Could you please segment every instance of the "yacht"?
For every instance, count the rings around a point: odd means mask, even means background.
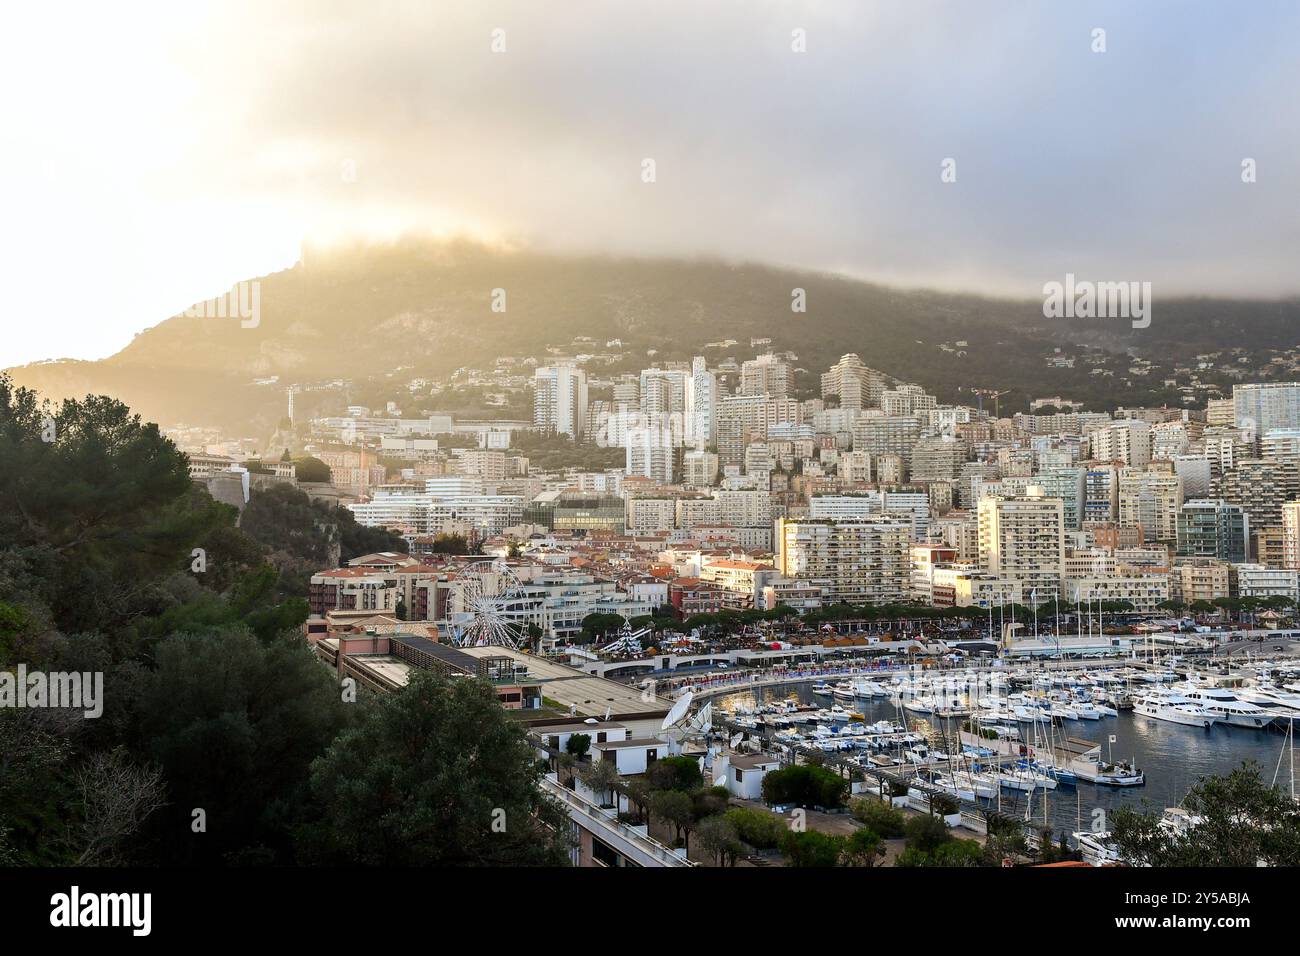
[[[1119,863],[1120,857],[1118,847],[1110,841],[1111,834],[1107,831],[1096,832],[1084,831],[1078,831],[1072,834],[1084,862],[1096,867]]]
[[[1041,772],[1028,767],[1016,767],[999,771],[994,775],[1001,787],[1014,790],[1029,791],[1039,789],[1056,790],[1058,781]]]
[[[1074,709],[1077,715],[1078,719],[1089,720],[1099,720],[1103,715],[1102,711],[1097,706],[1090,702],[1078,702],[1074,704]]]
[[[1237,692],[1238,699],[1254,704],[1272,713],[1276,719],[1285,725],[1289,721],[1300,717],[1300,695],[1263,685]]]
[[[829,696],[833,694],[833,686],[824,681],[820,681],[813,684],[811,691],[814,694],[822,696]]]
[[[1209,729],[1219,721],[1219,716],[1209,711],[1199,703],[1195,703],[1182,696],[1174,694],[1147,694],[1136,699],[1134,706],[1135,713],[1158,720]]]
[[[856,699],[869,699],[886,695],[886,693],[880,685],[869,681],[856,681],[851,686],[851,690],[852,696]]]
[[[839,700],[853,700],[856,696],[852,685],[848,681],[843,681],[836,684],[832,687],[832,693],[833,697]]]
[[[1255,704],[1238,699],[1232,691],[1222,688],[1200,688],[1185,689],[1182,693],[1185,698],[1200,705],[1212,713],[1218,715],[1221,721],[1230,725],[1257,729],[1265,727],[1273,722],[1274,715]]]
[[[973,790],[977,797],[992,799],[996,799],[999,787],[999,782],[993,774],[983,772],[969,771],[961,776],[962,781]]]
[[[1176,837],[1182,837],[1188,835],[1190,831],[1202,823],[1204,819],[1180,807],[1166,808],[1158,826],[1167,833]]]
[[[945,774],[940,774],[931,779],[931,784],[940,790],[960,800],[974,802],[976,797],[975,789],[969,785],[963,775]]]
[[[1144,773],[1130,762],[1124,761],[1102,760],[1101,749],[1098,745],[1071,760],[1069,766],[1079,779],[1098,785],[1118,787],[1144,786],[1145,780]]]

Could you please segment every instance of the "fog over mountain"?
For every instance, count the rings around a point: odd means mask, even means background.
[[[280,376],[280,385],[338,377],[360,381],[407,368],[407,377],[444,374],[462,366],[488,367],[499,354],[538,358],[598,349],[617,338],[632,367],[699,354],[707,343],[734,338],[736,345],[706,352],[714,359],[751,356],[750,338],[772,338],[772,348],[792,351],[807,374],[820,373],[844,352],[857,351],[868,364],[931,389],[946,400],[973,402],[969,387],[1011,388],[1004,408],[1013,409],[1036,397],[1059,394],[1107,406],[1148,401],[1178,401],[1178,394],[1162,390],[1160,374],[1125,380],[1128,357],[1145,357],[1169,369],[1202,353],[1248,345],[1256,357],[1297,345],[1300,303],[1204,299],[1156,300],[1150,328],[1136,329],[1125,319],[1045,319],[1040,299],[999,299],[877,286],[840,276],[711,259],[697,260],[568,256],[455,241],[411,240],[309,250],[302,264],[260,279],[257,325],[231,318],[177,315],[138,335],[129,346],[105,361],[40,363],[12,370],[15,379],[55,398],[107,391],[159,422],[211,423],[231,427],[273,424],[283,409],[282,389],[253,386],[253,379]],[[1082,356],[1084,345],[1107,359],[1111,372],[1100,379],[1083,360],[1068,368],[1048,364],[1056,349]],[[805,290],[807,313],[791,312],[794,289]],[[505,290],[506,312],[491,311],[495,289]],[[577,336],[590,336],[598,345],[574,346]]]
[[[1208,2],[984,3],[658,2],[652,17],[639,4],[502,2],[374,5],[327,1],[309,4],[147,4],[79,10],[79,30],[67,31],[58,6],[14,10],[0,39],[0,81],[12,91],[0,159],[0,258],[10,276],[0,366],[62,356],[101,358],[116,352],[139,330],[241,279],[293,266],[302,241],[433,233],[512,242],[562,255],[719,256],[961,293],[1030,297],[1067,273],[1098,280],[1151,281],[1157,299],[1200,294],[1256,298],[1300,293],[1294,265],[1300,232],[1293,208],[1300,181],[1300,127],[1292,120],[1300,63],[1293,50],[1300,8],[1284,0],[1237,5]],[[954,161],[955,182],[940,179],[943,161]],[[1255,182],[1242,182],[1243,161],[1254,163]]]

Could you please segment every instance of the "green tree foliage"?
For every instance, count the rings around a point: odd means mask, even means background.
[[[290,636],[266,644],[241,628],[170,637],[156,647],[157,668],[143,681],[136,748],[141,756],[160,764],[169,783],[169,805],[157,815],[155,833],[170,860],[208,862],[269,848],[278,859],[288,859],[290,824],[301,815],[308,767],[345,725],[346,712],[335,683],[300,640]],[[191,833],[192,809],[203,808],[207,819],[207,833]]]
[[[295,465],[295,475],[298,482],[315,483],[329,483],[332,479],[331,469],[324,462],[317,458],[309,456],[296,460]]]
[[[673,790],[689,794],[699,789],[703,783],[703,776],[697,759],[686,756],[670,756],[655,761],[646,772],[653,790]]]
[[[693,812],[696,820],[704,820],[709,817],[725,813],[729,805],[730,795],[725,786],[703,787],[692,794]]]
[[[869,828],[864,827],[854,831],[848,838],[842,852],[841,862],[848,866],[872,867],[876,865],[886,852],[882,837]]]
[[[930,815],[912,817],[905,825],[905,834],[909,848],[915,849],[926,853],[931,852],[952,838],[947,825],[940,818]]]
[[[457,556],[474,553],[464,535],[457,533],[450,534],[444,533],[439,533],[434,536],[432,544],[433,553]]]
[[[846,843],[845,838],[810,830],[802,832],[788,831],[783,835],[780,849],[786,858],[787,865],[794,867],[832,867],[837,865],[845,849]]]
[[[162,575],[186,566],[194,543],[227,521],[226,513],[191,482],[185,457],[151,424],[144,423],[120,402],[101,396],[65,401],[57,408],[40,404],[35,394],[0,378],[0,544],[21,566],[23,581],[68,631],[116,627],[151,609],[156,598],[151,586]]]
[[[719,866],[727,866],[729,861],[733,864],[738,856],[745,851],[733,822],[724,815],[716,815],[702,821],[697,828],[697,848],[712,857]]]
[[[625,451],[620,447],[604,447],[591,443],[576,443],[565,433],[546,433],[523,430],[515,433],[512,440],[516,451],[529,459],[530,466],[542,470],[572,466],[587,470],[600,470],[605,468],[620,467],[625,463]]]
[[[1261,862],[1275,866],[1300,866],[1300,808],[1287,793],[1266,783],[1257,764],[1249,761],[1226,775],[1205,777],[1191,788],[1181,805],[1196,823],[1185,835],[1160,826],[1159,816],[1123,807],[1111,813],[1112,841],[1118,846],[1122,859],[1137,865],[1168,867],[1254,867]]]
[[[538,790],[539,767],[519,725],[503,712],[490,685],[476,680],[457,681],[418,671],[404,690],[366,702],[360,722],[343,732],[311,769],[313,809],[300,833],[305,857],[316,862],[379,865],[554,865],[566,860],[566,814]]]
[[[614,613],[593,613],[585,616],[582,621],[582,629],[581,638],[583,642],[590,642],[601,636],[608,636],[616,633],[625,625],[625,620],[621,615]]]
[[[823,767],[806,765],[798,765],[767,773],[762,781],[762,795],[765,803],[835,808],[843,805],[850,785],[846,779]]]
[[[894,807],[888,802],[873,798],[862,798],[851,802],[850,810],[855,820],[885,839],[895,839],[904,836],[905,817],[902,811]]]
[[[613,760],[600,759],[585,765],[579,775],[583,783],[593,791],[603,806],[616,806],[616,793],[622,779]]]
[[[726,811],[725,817],[732,823],[739,838],[746,844],[757,849],[776,849],[788,828],[779,817],[769,812],[742,807],[737,807]]]
[[[299,595],[327,549],[330,562],[370,550],[404,550],[399,539],[355,526],[350,514],[312,505],[304,495],[284,486],[255,492],[238,528],[236,508],[217,503],[189,478],[185,455],[121,404],[98,396],[50,407],[0,378],[0,665],[103,673],[103,715],[94,721],[65,711],[0,709],[0,863],[50,865],[122,862],[170,864],[293,864],[301,847],[344,860],[325,813],[308,814],[312,767],[348,722],[379,703],[343,705],[334,677],[307,650],[298,629],[308,610]],[[456,730],[467,743],[456,753],[458,783],[524,759],[533,773],[512,777],[500,805],[515,809],[512,835],[490,847],[505,862],[562,861],[545,838],[528,840],[520,821],[547,820],[530,751],[511,722],[506,748],[496,748],[505,718],[489,686],[474,681],[458,684],[455,693],[484,695]],[[337,771],[346,757],[394,760],[394,751],[348,738],[330,765]],[[425,862],[428,844],[412,838],[402,859]],[[381,808],[375,826],[396,827],[413,818],[384,816]],[[348,781],[325,769],[321,784],[342,788]],[[323,827],[320,843],[308,838]]]
[[[930,867],[965,868],[982,866],[985,862],[984,850],[975,839],[951,839],[927,851],[909,845],[894,862],[897,867]]]
[[[337,566],[364,554],[382,551],[407,552],[405,539],[382,528],[369,528],[359,525],[349,510],[334,508],[322,502],[314,501],[304,492],[287,484],[276,484],[267,489],[253,490],[240,522],[241,530],[269,552],[269,559],[280,571],[279,589],[286,595],[305,596],[310,575],[321,569]]]
[[[695,822],[692,800],[688,793],[676,790],[666,789],[654,791],[650,796],[650,808],[653,816],[673,826],[676,833],[676,843],[681,844],[689,839],[689,834]]]

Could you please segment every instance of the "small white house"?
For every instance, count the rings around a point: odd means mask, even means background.
[[[650,765],[660,758],[668,755],[668,745],[664,740],[657,738],[630,738],[600,743],[592,743],[592,760],[612,760],[621,775],[625,776],[644,773]]]
[[[591,739],[590,749],[594,751],[599,744],[627,740],[628,730],[623,724],[612,722],[574,722],[536,728],[535,732],[539,735],[543,742],[551,747],[562,751],[566,750],[570,738],[575,734],[585,734]]]
[[[725,786],[730,794],[741,799],[760,800],[762,795],[761,787],[763,778],[769,772],[780,768],[780,760],[769,754],[750,755],[740,754],[722,754],[714,760],[714,786]]]

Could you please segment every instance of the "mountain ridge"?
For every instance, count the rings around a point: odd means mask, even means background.
[[[1300,339],[1300,300],[1155,299],[1152,328],[1134,331],[1126,320],[1059,321],[1044,318],[1040,301],[889,287],[829,273],[711,259],[620,258],[495,249],[468,242],[404,241],[310,253],[298,266],[258,278],[261,310],[256,327],[243,328],[238,320],[176,315],[140,333],[121,351],[100,361],[61,360],[9,369],[16,383],[35,387],[53,399],[99,391],[119,396],[152,420],[229,423],[262,415],[266,389],[249,389],[253,379],[277,376],[286,382],[382,376],[399,364],[431,377],[507,354],[543,358],[582,336],[623,340],[623,348],[661,361],[698,355],[705,343],[734,337],[741,344],[716,355],[750,356],[749,338],[772,338],[772,348],[795,352],[807,383],[846,352],[857,352],[866,363],[954,400],[971,387],[1011,389],[1002,407],[1011,410],[1034,397],[1057,394],[1097,402],[1171,398],[1145,382],[1121,383],[1125,361],[1142,357],[1176,366],[1202,353],[1241,347],[1262,364],[1270,353],[1294,347]],[[1108,356],[1109,374],[1047,364],[1057,348],[1064,354]],[[792,290],[805,289],[807,313],[791,312]],[[494,290],[505,290],[505,313],[492,311]]]

